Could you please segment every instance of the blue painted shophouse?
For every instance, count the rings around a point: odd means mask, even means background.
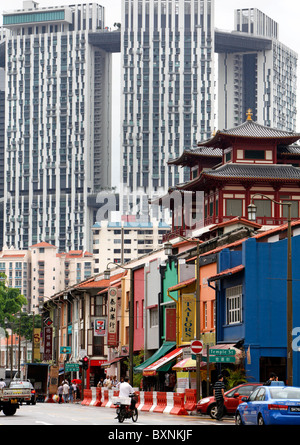
[[[254,237],[242,242],[242,250],[232,251],[226,248],[219,253],[218,260],[218,274],[210,279],[210,285],[216,288],[217,318],[216,343],[235,343],[239,341],[243,343],[245,354],[245,367],[248,378],[252,381],[266,381],[272,371],[278,374],[280,380],[286,381],[287,341],[287,311],[286,306],[287,284],[287,238],[272,242],[259,242],[258,238]],[[298,326],[300,330],[300,235],[292,236],[293,322],[293,328]],[[300,334],[298,340],[294,335],[293,370],[293,386],[300,386]]]

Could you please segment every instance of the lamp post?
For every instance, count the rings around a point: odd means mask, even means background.
[[[134,279],[133,272],[132,268],[122,266],[116,263],[109,262],[107,265],[107,269],[104,272],[104,279],[109,280],[110,278],[110,269],[108,269],[108,265],[112,264],[122,269],[126,270],[130,270],[130,291],[129,312],[129,377],[130,383],[133,387],[133,360],[134,338],[134,287],[133,289],[134,283]]]
[[[197,243],[196,260],[196,340],[200,340],[201,333],[200,318],[200,288],[199,265],[199,257],[200,251],[199,246],[202,241],[195,239],[188,239],[180,235],[177,236],[181,238],[186,241],[193,242]],[[201,374],[200,370],[202,354],[196,354],[196,391],[197,401],[200,400],[201,394]],[[173,246],[169,241],[164,244],[164,253],[168,256],[172,255],[172,250]]]
[[[291,229],[291,202],[278,202],[272,199],[265,195],[261,194],[256,194],[251,197],[251,202],[248,206],[248,219],[251,221],[256,221],[256,211],[257,209],[253,202],[255,196],[260,196],[265,198],[278,205],[284,206],[284,205],[288,206],[288,213],[287,244],[287,379],[288,385],[293,386],[293,355],[292,344],[293,314],[292,291],[292,255],[291,236],[292,238]]]

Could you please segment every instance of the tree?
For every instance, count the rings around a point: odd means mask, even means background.
[[[21,318],[20,320],[15,317],[14,316],[15,326],[18,326],[18,322],[19,324],[21,337],[25,337],[24,338],[29,341],[32,341],[33,327],[33,315],[26,312],[21,312]],[[42,319],[40,315],[38,314],[37,313],[34,317],[34,328],[41,328],[42,324]]]
[[[24,296],[20,294],[20,290],[16,288],[11,288],[6,285],[6,275],[0,273],[0,325],[4,325],[4,320],[6,319],[11,322],[15,319],[13,315],[17,313],[21,310],[22,306],[27,304],[27,300]]]

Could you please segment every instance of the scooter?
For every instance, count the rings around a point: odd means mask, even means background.
[[[122,403],[118,401],[114,403],[117,407],[116,411],[117,417],[119,423],[123,423],[125,419],[127,419],[131,418],[134,423],[138,420],[138,412],[137,408],[135,408],[131,409],[131,404],[120,404]],[[136,395],[134,394],[130,394],[129,396],[130,398],[134,398],[135,402],[137,401]]]

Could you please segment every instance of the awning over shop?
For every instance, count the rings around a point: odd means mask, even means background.
[[[169,363],[175,360],[182,352],[182,348],[176,348],[176,349],[170,352],[161,358],[145,368],[143,371],[143,375],[146,376],[152,376],[156,375],[157,371],[158,371],[163,367]]]
[[[105,368],[109,367],[113,364],[117,363],[126,358],[128,357],[126,356],[121,356],[123,357],[118,357],[106,362],[102,364],[101,363],[101,368]]]
[[[162,357],[176,346],[176,342],[164,342],[163,344],[152,356],[142,363],[134,368],[134,372],[136,373],[143,372],[144,369]]]
[[[240,272],[244,270],[245,268],[245,266],[244,265],[240,265],[229,269],[227,269],[213,276],[209,277],[208,281],[216,281],[220,279],[225,278]]]
[[[175,365],[171,368],[174,370],[179,371],[196,371],[196,360],[195,360],[190,357],[189,357],[180,361]],[[207,363],[203,361],[200,364],[200,369],[206,369],[207,367]]]
[[[189,286],[190,285],[196,282],[196,278],[193,278],[186,280],[168,288],[168,291],[171,292],[179,290]]]

